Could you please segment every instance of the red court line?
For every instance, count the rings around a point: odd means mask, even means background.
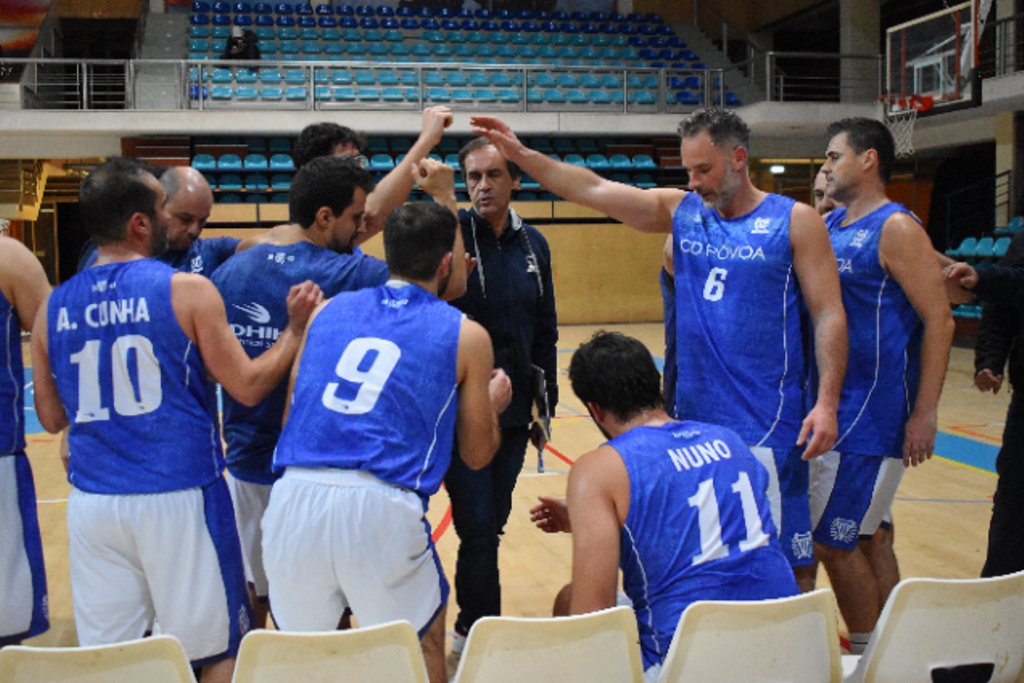
[[[1002,437],[993,437],[989,435],[973,431],[971,428],[976,428],[987,427],[991,425],[980,424],[982,425],[974,425],[952,426],[947,429],[964,433],[979,438],[991,441],[997,443],[1002,443]]]
[[[574,464],[574,461],[569,458],[553,448],[550,444],[545,445],[545,450],[549,451],[557,457],[566,463],[571,466]]]

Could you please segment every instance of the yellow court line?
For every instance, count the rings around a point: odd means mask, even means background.
[[[934,454],[933,457],[940,460],[978,472],[994,477],[998,478],[998,474],[970,465]]]

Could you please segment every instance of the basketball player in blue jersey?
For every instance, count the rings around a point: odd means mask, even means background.
[[[827,194],[841,205],[828,216],[829,235],[838,261],[844,305],[848,317],[850,360],[838,410],[839,434],[833,450],[813,462],[815,485],[811,493],[816,552],[825,566],[849,631],[852,652],[862,652],[898,575],[895,556],[883,564],[869,562],[861,536],[872,536],[889,510],[905,468],[918,465],[931,456],[937,428],[937,407],[947,366],[954,325],[937,260],[927,257],[933,249],[925,230],[906,208],[886,198],[886,187],[895,159],[893,137],[882,122],[856,117],[832,124],[827,131],[830,139],[823,168],[827,179]]]
[[[41,303],[49,293],[50,286],[40,262],[21,242],[2,235],[0,239],[0,320],[2,324],[0,351],[3,367],[0,373],[0,565],[4,579],[0,584],[0,648],[48,630],[47,590],[32,471],[25,450],[24,394],[25,382],[22,360],[21,330],[30,329]]]
[[[689,172],[689,192],[677,189],[641,189],[607,180],[584,168],[562,163],[524,147],[508,126],[493,117],[471,117],[471,125],[534,179],[565,199],[599,211],[643,232],[672,232],[676,317],[676,418],[720,424],[739,434],[769,470],[773,517],[781,531],[781,545],[793,565],[802,589],[812,589],[814,579],[806,462],[830,449],[837,435],[836,411],[846,365],[846,326],[834,257],[823,221],[811,207],[755,188],[748,176],[749,127],[736,115],[726,110],[707,108],[692,113],[680,125],[682,162]],[[820,378],[816,403],[805,417],[806,364],[804,359],[801,299],[809,313],[816,345],[816,363]]]
[[[203,239],[201,235],[212,211],[213,195],[210,187],[203,174],[193,168],[186,167],[153,168],[167,196],[168,230],[168,250],[154,258],[180,272],[195,273],[210,277],[216,268],[237,251],[242,240],[231,237]],[[79,271],[94,264],[98,255],[95,245],[91,241],[79,263]]]
[[[615,606],[618,569],[622,570],[622,585],[636,613],[647,681],[656,681],[680,617],[689,604],[698,600],[759,600],[792,596],[799,592],[786,557],[781,553],[765,492],[768,474],[737,434],[715,425],[693,421],[674,421],[663,409],[659,374],[650,354],[641,342],[617,333],[599,332],[575,352],[568,371],[573,389],[609,442],[577,459],[569,474],[566,518],[564,502],[544,498],[532,517],[543,530],[573,532],[573,565],[569,613],[582,614]]]
[[[148,257],[168,246],[164,190],[153,176],[131,159],[115,158],[96,167],[83,183],[79,199],[83,217],[100,254],[96,264],[59,286],[39,308],[32,337],[36,408],[41,424],[52,433],[69,426],[69,480],[73,487],[68,502],[69,561],[77,632],[81,645],[107,644],[141,637],[154,620],[179,639],[194,666],[203,666],[203,681],[229,681],[238,645],[251,621],[238,539],[217,435],[207,403],[206,372],[236,398],[251,405],[261,400],[284,378],[296,353],[308,315],[323,297],[311,281],[292,288],[288,295],[289,320],[273,348],[251,361],[227,324],[223,303],[212,283],[201,275],[180,273]]]
[[[212,277],[225,302],[229,323],[249,356],[254,358],[270,347],[287,322],[285,299],[290,286],[308,280],[318,283],[327,299],[343,292],[384,285],[389,278],[385,262],[352,250],[363,229],[367,197],[375,190],[371,174],[351,161],[329,156],[312,159],[295,175],[289,194],[291,223],[274,229],[273,241],[261,243],[229,259]],[[251,408],[225,395],[224,401],[224,431],[229,479],[258,627],[266,621],[267,583],[262,561],[260,523],[269,498],[270,487],[278,477],[271,471],[271,459],[281,431],[287,385],[282,381],[264,401]],[[437,160],[421,160],[421,182],[442,200],[450,199],[449,211],[455,212],[453,169]]]
[[[511,399],[509,378],[499,371],[494,373],[490,338],[484,328],[439,299],[452,275],[457,220],[449,210],[430,202],[400,207],[387,219],[383,243],[392,280],[383,286],[339,294],[315,312],[292,373],[287,418],[274,458],[274,469],[284,474],[274,485],[263,523],[265,563],[275,623],[284,631],[332,631],[348,606],[364,627],[404,618],[418,630],[431,683],[445,682],[444,631],[448,587],[424,516],[430,496],[438,490],[452,457],[453,437],[458,434],[459,456],[475,470],[489,463],[499,443],[498,415]]]

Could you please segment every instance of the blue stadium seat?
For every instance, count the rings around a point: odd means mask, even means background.
[[[220,170],[242,170],[242,158],[235,154],[222,154],[217,161],[217,168]]]
[[[213,17],[213,24],[216,26],[230,26],[232,23],[230,15],[224,14],[214,14]]]
[[[394,159],[389,154],[373,154],[369,161],[368,169],[372,171],[388,171],[394,169],[395,165]]]
[[[244,189],[251,191],[259,191],[268,190],[270,186],[268,179],[262,174],[255,173],[249,174],[244,178]]]
[[[268,168],[268,162],[266,157],[262,154],[248,154],[245,159],[243,167],[247,170],[262,170]]]
[[[192,2],[191,6],[190,11],[194,13],[206,13],[210,12],[210,5],[208,2],[200,1],[195,1],[197,2]]]
[[[1001,258],[1005,256],[1009,247],[1012,238],[1008,236],[1003,236],[995,241],[993,249],[993,257],[997,258]]]
[[[356,97],[355,90],[351,87],[344,86],[346,87],[337,87],[333,88],[334,99],[337,101],[348,102],[354,101]]]
[[[264,86],[259,90],[260,99],[265,100],[280,100],[283,96],[283,90],[278,86]]]
[[[230,86],[218,85],[210,88],[209,95],[212,100],[230,100],[233,96],[233,90]]]
[[[216,188],[223,190],[237,191],[243,189],[243,181],[240,175],[231,173],[233,174],[223,174],[220,178]]]
[[[353,75],[347,70],[336,70],[331,72],[330,76],[331,78],[331,82],[335,85],[349,85],[353,83]]]
[[[973,254],[974,258],[990,258],[993,256],[994,246],[994,241],[992,237],[987,237],[987,236],[977,241]]]
[[[362,87],[357,89],[356,94],[357,98],[361,101],[377,101],[380,97],[380,93],[378,89],[373,87]]]
[[[450,94],[447,89],[436,87],[434,88],[430,88],[427,92],[428,99],[433,102],[448,102],[451,98]]]
[[[235,15],[233,22],[235,26],[240,26],[244,27],[253,25],[253,20],[251,16],[247,15]]]
[[[613,154],[608,159],[610,167],[616,169],[633,169],[633,164],[629,157],[623,154]]]
[[[254,86],[248,85],[238,85],[235,90],[235,100],[255,100],[258,96],[257,90]]]
[[[296,13],[300,15],[310,15],[314,14],[314,10],[311,5],[307,4],[296,4],[295,9]]]
[[[519,95],[516,90],[509,88],[502,88],[497,90],[495,94],[499,101],[506,103],[514,103],[519,102]]]
[[[497,98],[494,90],[486,88],[478,88],[473,91],[473,98],[477,101],[483,103],[490,103],[495,102]]]
[[[507,73],[500,72],[492,72],[490,76],[490,84],[496,88],[510,88],[513,84],[512,80]]]
[[[467,88],[453,88],[450,92],[453,102],[462,103],[468,103],[473,101],[473,96],[472,91]]]
[[[231,4],[228,2],[214,2],[212,5],[212,12],[220,14],[227,14],[231,12]]]
[[[649,90],[631,90],[629,93],[629,101],[636,104],[646,105],[647,104],[657,104],[657,96]]]
[[[677,103],[685,105],[700,105],[700,100],[696,94],[686,90],[682,90],[675,93],[675,99]]]
[[[209,29],[205,26],[191,26],[189,30],[189,39],[207,39],[210,35]]]
[[[274,25],[274,20],[272,16],[268,15],[256,15],[255,22],[256,27],[270,27]]]
[[[278,26],[283,27],[291,27],[295,26],[295,21],[293,17],[288,15],[278,15],[275,22]]]
[[[725,96],[725,105],[730,107],[737,106],[741,106],[741,102],[739,98],[734,94],[728,91]]]

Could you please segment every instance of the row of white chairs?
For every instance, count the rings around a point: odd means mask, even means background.
[[[696,602],[683,613],[657,683],[722,682],[936,683],[943,680],[964,683],[1024,683],[1024,576],[1023,572],[1005,577],[970,580],[908,579],[895,588],[863,656],[840,656],[836,599],[830,588],[787,599],[752,602]],[[454,679],[455,683],[566,683],[598,681],[644,683],[636,620],[631,608],[619,607],[587,615],[557,619],[481,618],[471,630]],[[234,683],[361,681],[426,683],[427,677],[415,629],[407,622],[341,632],[302,634],[262,630],[249,633],[242,641],[234,677]],[[194,683],[193,673],[178,641],[168,635],[109,646],[59,649],[14,646],[0,650],[0,683],[66,682],[71,683]]]

